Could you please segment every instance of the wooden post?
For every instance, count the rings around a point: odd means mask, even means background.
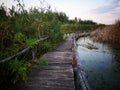
[[[37,47],[34,47],[32,50],[32,59],[34,60],[37,56]]]
[[[72,47],[73,57],[72,64],[74,68],[76,65],[75,52],[74,42],[75,38],[74,40],[74,36],[73,34],[72,43]]]
[[[32,58],[34,61],[35,57],[35,48],[33,48],[32,51]]]

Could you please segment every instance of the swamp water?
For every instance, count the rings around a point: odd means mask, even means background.
[[[82,66],[87,75],[88,82],[90,86],[91,90],[120,90],[120,69],[117,67],[120,67],[120,63],[116,62],[115,58],[115,54],[113,52],[112,48],[107,44],[105,44],[97,42],[93,42],[93,40],[89,37],[83,37],[77,40],[78,52],[80,58],[78,62],[78,63],[82,64]]]

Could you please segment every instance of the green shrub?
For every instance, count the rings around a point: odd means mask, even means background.
[[[26,42],[27,47],[33,48],[34,46],[38,45],[38,39],[36,38],[32,38],[34,39],[27,39]]]
[[[9,90],[9,86],[10,87],[17,83],[17,82],[21,82],[21,81],[26,83],[28,79],[28,74],[30,70],[31,64],[30,62],[26,61],[20,61],[16,59],[14,60],[13,60],[4,64],[1,64],[0,67],[0,89],[3,90]]]
[[[37,59],[36,63],[42,65],[48,65],[48,60],[42,57],[42,58]]]
[[[26,39],[26,36],[21,32],[17,32],[19,33],[16,33],[14,38],[15,42],[16,42],[20,44],[25,43]]]
[[[67,36],[65,34],[63,37],[64,42],[67,38]]]
[[[51,44],[51,42],[49,41],[45,41],[42,43],[42,47],[48,50],[52,47]]]
[[[11,62],[10,61],[9,68],[10,72],[11,70],[10,75],[13,77],[11,79],[13,84],[15,84],[17,82],[23,80],[21,81],[27,82],[28,78],[28,73],[30,69],[31,65],[29,62],[24,61],[20,61],[16,59],[14,60]]]

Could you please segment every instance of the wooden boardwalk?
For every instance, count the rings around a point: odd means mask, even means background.
[[[48,61],[48,65],[46,66],[34,65],[31,72],[29,76],[29,80],[27,84],[16,85],[18,86],[13,90],[75,90],[74,81],[74,76],[72,64],[72,57],[73,59],[72,52],[72,38],[68,38],[67,41],[60,43],[58,47],[54,50],[51,52],[49,52],[44,55],[43,54],[43,58],[46,58]]]

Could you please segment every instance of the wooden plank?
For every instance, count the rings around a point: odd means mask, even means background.
[[[29,85],[29,87],[25,86],[22,87],[22,90],[73,90],[71,87],[57,87],[57,86],[54,86],[54,87],[52,86]],[[21,90],[19,87],[16,87],[14,90]],[[13,90],[13,89],[12,90]]]

